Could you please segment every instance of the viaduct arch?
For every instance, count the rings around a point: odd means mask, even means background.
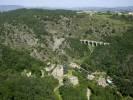
[[[85,40],[80,40],[81,43],[84,44],[95,47],[98,46],[103,46],[110,45],[110,43],[98,41]]]

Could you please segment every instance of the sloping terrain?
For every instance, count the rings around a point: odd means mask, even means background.
[[[125,100],[132,99],[133,81],[132,82],[133,70],[132,66],[133,64],[133,33],[133,16],[129,16],[127,15],[121,16],[114,14],[99,14],[101,13],[93,14],[78,14],[73,11],[59,10],[55,10],[27,9],[22,9],[14,11],[0,13],[0,59],[0,79],[2,83],[0,85],[0,98],[5,98],[11,100],[19,100],[20,97],[23,100],[56,100],[60,99],[65,100],[87,100],[87,90],[89,89],[91,93],[90,99],[95,100],[99,99],[100,100],[119,100],[123,99]],[[100,46],[94,47],[85,45],[80,43],[81,39],[107,42],[111,44],[107,46]],[[112,77],[113,84],[109,84],[102,88],[104,82],[106,84],[108,77]],[[93,75],[97,78],[90,80],[87,79],[88,74],[97,73],[98,71],[100,74]],[[107,73],[102,76],[102,72]],[[101,84],[102,86],[97,85]]]

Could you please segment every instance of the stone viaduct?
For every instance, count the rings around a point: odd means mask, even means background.
[[[103,46],[110,45],[110,43],[98,41],[85,40],[80,40],[81,43],[84,44],[95,47],[98,46]]]

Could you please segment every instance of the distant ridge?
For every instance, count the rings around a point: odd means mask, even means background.
[[[103,12],[101,11],[106,11],[117,12],[115,11],[122,12],[133,12],[133,6],[129,6],[127,7],[83,7],[79,8],[81,7],[77,8],[69,8],[72,10],[85,10],[96,11]]]
[[[61,9],[68,10],[83,11],[88,11],[86,10],[93,11],[104,12],[108,11],[115,12],[133,12],[133,6],[121,7],[83,7],[69,8],[65,8],[51,7],[27,7],[16,5],[0,5],[0,12],[2,12],[14,10],[24,8],[33,9],[31,8],[38,9],[43,9],[56,10]]]
[[[14,10],[18,9],[25,8],[24,6],[14,5],[0,5],[0,12],[2,12]]]
[[[51,7],[29,7],[31,8],[35,8],[46,9],[55,10],[59,9],[70,10],[83,11],[88,10],[93,11],[104,12],[108,11],[115,12],[133,12],[133,6],[129,6],[125,7],[83,7],[69,8],[65,8]]]

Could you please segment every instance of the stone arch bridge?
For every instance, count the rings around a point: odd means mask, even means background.
[[[103,46],[110,45],[110,43],[98,41],[85,40],[80,40],[81,43],[84,44],[95,47],[98,46]]]

